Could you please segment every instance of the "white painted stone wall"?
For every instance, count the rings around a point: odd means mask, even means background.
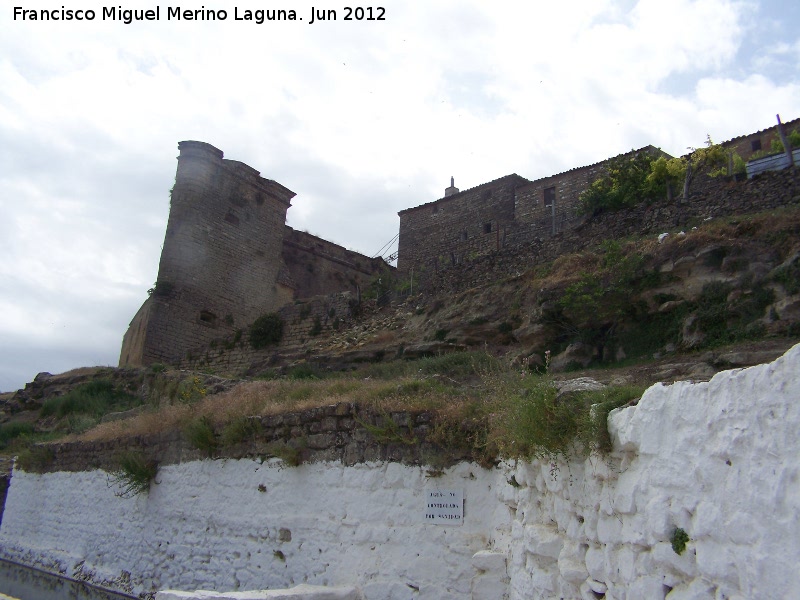
[[[533,598],[580,598],[590,600],[795,598],[800,592],[800,345],[772,364],[718,374],[708,383],[652,386],[637,406],[613,412],[609,422],[617,451],[610,457],[556,464],[526,463],[486,471],[475,465],[459,464],[440,478],[426,479],[424,469],[392,464],[343,465],[322,463],[284,469],[279,462],[204,461],[164,467],[149,495],[126,500],[115,497],[102,472],[13,475],[0,535],[0,552],[5,557],[124,584],[128,579],[136,592],[155,588],[232,590],[286,588],[299,584],[358,587],[367,599],[414,598],[491,600]],[[464,489],[465,523],[457,528],[423,523],[425,489],[434,486]],[[677,526],[691,537],[686,552],[678,557],[668,539]]]
[[[326,462],[285,468],[279,461],[210,460],[163,467],[149,493],[130,499],[116,498],[102,471],[37,475],[17,472],[12,479],[0,535],[3,556],[52,568],[56,563],[70,575],[81,563],[84,572],[93,572],[93,580],[124,580],[129,571],[135,593],[152,589],[219,590],[287,588],[302,583],[321,585],[358,585],[367,599],[406,599],[410,598],[461,599],[469,596],[473,573],[472,555],[491,546],[495,510],[506,511],[498,502],[494,486],[500,475],[470,464],[460,464],[441,477],[426,479],[425,470],[396,464],[363,464],[351,467]],[[453,527],[424,523],[425,489],[438,487],[464,489],[464,525]]]
[[[637,406],[616,411],[610,417],[610,428],[617,452],[607,461],[595,456],[581,463],[560,464],[556,479],[550,475],[551,465],[523,464],[512,471],[519,488],[501,488],[504,503],[513,511],[509,545],[510,598],[574,598],[615,600],[776,599],[800,597],[800,358],[800,345],[771,364],[720,373],[707,383],[680,383],[650,387]],[[669,541],[676,526],[685,530],[691,540],[682,556],[674,552]]]

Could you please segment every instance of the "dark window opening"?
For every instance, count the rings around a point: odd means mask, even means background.
[[[226,215],[224,220],[227,222],[232,224],[238,226],[240,221],[239,219],[233,212],[229,211]]]
[[[438,205],[434,204],[432,207],[432,214],[437,214],[439,209]]]
[[[756,139],[756,140],[751,141],[751,151],[755,152],[761,150],[762,148],[761,140],[760,139]]]
[[[468,238],[468,234],[466,230],[463,230],[461,234],[461,241],[466,241]]]
[[[205,323],[210,325],[215,323],[217,316],[212,312],[205,310],[201,310],[199,319],[203,323]]]
[[[555,201],[556,193],[555,187],[544,188],[543,194],[544,204],[545,207],[552,207]]]
[[[264,204],[264,198],[263,194],[259,193],[258,193],[256,197],[256,204],[260,206]]]
[[[485,223],[483,226],[483,230],[485,234],[491,233],[492,229],[492,224],[490,221],[489,223]]]

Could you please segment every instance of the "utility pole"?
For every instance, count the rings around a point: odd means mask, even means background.
[[[780,118],[780,114],[776,115],[778,124],[778,131],[786,154],[789,162],[789,166],[792,167],[794,166],[793,152],[787,137],[786,137],[783,125]]]

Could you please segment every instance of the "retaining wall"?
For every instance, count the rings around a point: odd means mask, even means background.
[[[345,465],[339,458],[290,468],[278,460],[187,460],[163,466],[148,495],[119,499],[102,470],[37,474],[16,471],[12,478],[0,535],[0,552],[4,558],[102,581],[140,593],[160,588],[223,590],[285,588],[302,583],[358,587],[365,598],[496,599],[544,598],[693,600],[795,597],[800,581],[796,566],[800,560],[800,403],[800,344],[770,364],[720,373],[707,383],[658,384],[648,389],[637,405],[612,412],[609,421],[615,451],[609,456],[562,462],[521,462],[488,470],[464,461],[438,474],[423,466],[395,462],[391,457]],[[463,491],[463,524],[455,526],[429,524],[425,518],[428,491]],[[687,533],[689,542],[680,556],[669,541],[678,528]]]

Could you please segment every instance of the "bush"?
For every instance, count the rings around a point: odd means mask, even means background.
[[[250,344],[255,349],[259,349],[279,343],[282,340],[284,323],[281,317],[276,313],[268,313],[258,318],[250,327]]]
[[[656,157],[646,152],[639,152],[613,158],[608,161],[603,175],[591,183],[588,189],[579,196],[582,214],[595,215],[605,211],[613,211],[634,206],[640,202],[651,199],[664,193],[664,186],[649,177]]]
[[[25,436],[33,434],[34,430],[32,423],[22,422],[13,422],[11,423],[6,423],[0,426],[0,449],[5,449],[11,441],[21,436]]]
[[[114,383],[110,380],[98,379],[77,387],[62,396],[47,398],[40,410],[40,417],[54,416],[61,418],[71,414],[81,414],[88,415],[98,418],[107,413],[132,408],[141,404],[141,399],[115,387]]]
[[[139,451],[130,451],[121,454],[117,457],[118,469],[108,475],[108,486],[118,486],[119,488],[114,495],[124,498],[131,498],[141,493],[149,491],[150,483],[154,482],[157,474],[158,466],[156,462],[148,459]]]
[[[185,429],[185,434],[190,444],[194,447],[206,454],[209,458],[213,457],[216,452],[218,446],[218,442],[214,430],[213,425],[207,416],[202,416],[190,422]]]
[[[252,418],[243,416],[235,419],[226,425],[223,429],[221,436],[221,441],[224,446],[228,446],[238,444],[252,439],[258,435],[262,429],[261,421],[257,418]]]

